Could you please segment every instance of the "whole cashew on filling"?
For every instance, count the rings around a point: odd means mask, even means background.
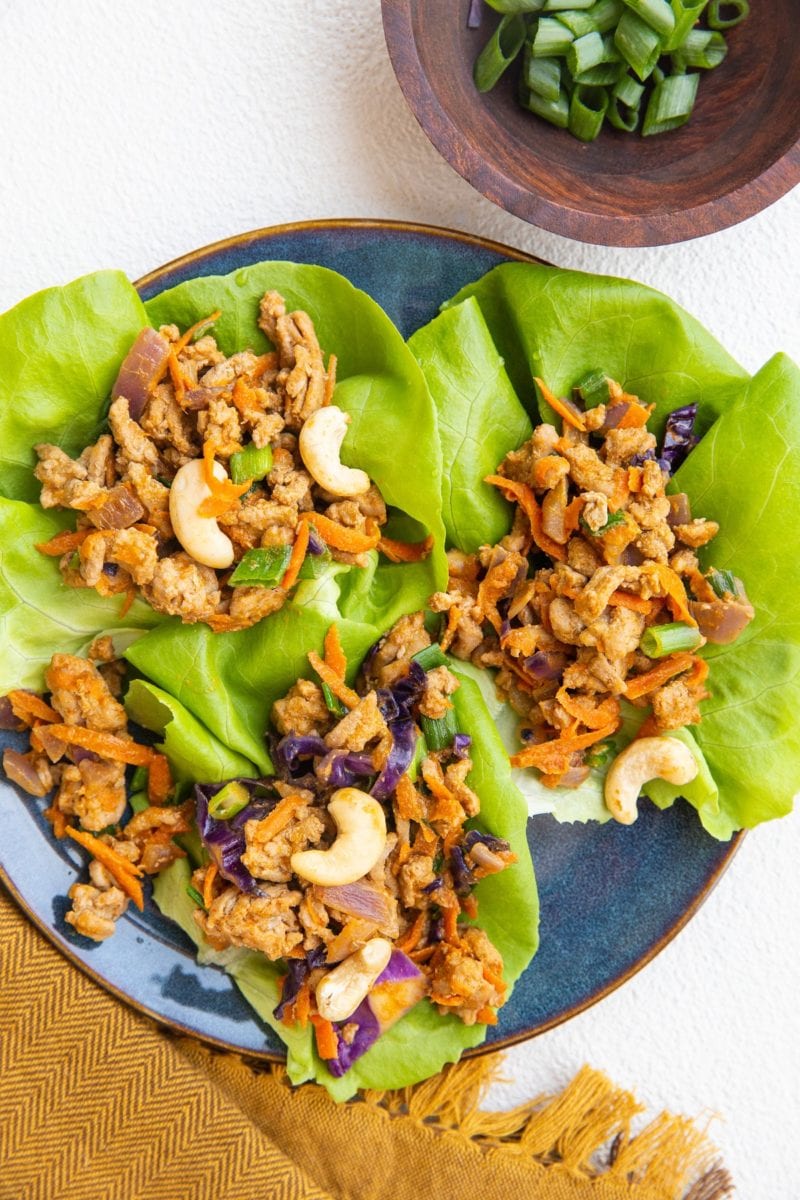
[[[299,449],[304,465],[317,484],[333,495],[344,497],[361,495],[370,489],[370,478],[363,470],[347,467],[340,462],[340,450],[350,419],[349,415],[334,404],[319,409],[308,417],[301,428],[299,436]]]
[[[606,805],[616,820],[624,824],[632,824],[637,818],[637,800],[645,782],[658,778],[677,785],[688,783],[698,775],[698,765],[692,753],[684,743],[672,737],[645,737],[633,741],[614,759],[606,777],[604,793]]]
[[[172,482],[169,493],[169,511],[174,533],[184,550],[198,563],[215,569],[224,569],[232,565],[234,558],[234,544],[219,527],[215,518],[203,516],[198,511],[200,504],[212,495],[205,478],[205,464],[200,458],[188,462],[179,469]],[[214,477],[220,481],[228,480],[228,475],[223,466],[215,461],[213,467]]]
[[[336,790],[328,805],[328,811],[337,827],[337,838],[327,850],[298,851],[290,859],[292,870],[300,877],[320,886],[336,886],[355,882],[368,873],[381,857],[386,843],[386,822],[383,808],[373,797],[358,789],[349,787]]]

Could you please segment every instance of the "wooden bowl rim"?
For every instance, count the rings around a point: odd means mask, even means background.
[[[800,183],[800,137],[758,176],[702,204],[648,215],[612,215],[585,211],[552,200],[520,184],[473,148],[458,126],[440,105],[421,62],[413,27],[413,13],[417,0],[381,0],[383,28],[390,60],[398,82],[413,115],[434,147],[457,173],[499,207],[544,230],[590,244],[639,247],[677,243],[730,228],[770,206]],[[498,199],[496,189],[489,190],[494,181],[502,185],[503,199]],[[410,65],[403,59],[402,50],[413,51]]]

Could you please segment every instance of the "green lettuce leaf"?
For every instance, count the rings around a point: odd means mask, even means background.
[[[31,471],[37,459],[32,448],[36,442],[51,441],[73,456],[96,439],[119,366],[139,330],[147,323],[144,308],[134,288],[120,271],[99,271],[68,284],[38,292],[0,317],[0,494],[16,499],[37,501],[40,488]]]
[[[408,344],[420,364],[436,406],[443,460],[451,469],[442,472],[443,519],[450,543],[472,554],[484,543],[495,544],[510,530],[513,509],[496,489],[483,482],[486,475],[493,474],[509,448],[522,444],[531,434],[531,421],[517,398],[476,300],[469,299],[447,310],[410,337]]]

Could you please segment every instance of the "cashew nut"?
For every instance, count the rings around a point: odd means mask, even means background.
[[[203,459],[195,459],[183,465],[176,474],[169,491],[169,509],[171,521],[175,535],[187,553],[200,564],[213,568],[224,569],[232,564],[234,557],[234,548],[232,542],[219,527],[215,518],[202,516],[198,512],[199,505],[212,494],[205,480]],[[227,473],[220,463],[213,462],[214,477],[222,482],[228,478]]]
[[[642,786],[651,779],[659,778],[674,784],[685,784],[694,779],[698,772],[698,765],[689,748],[682,741],[666,736],[636,738],[614,760],[606,776],[604,792],[606,805],[616,820],[624,824],[632,824],[637,816],[637,802]]]
[[[302,878],[321,886],[336,886],[354,882],[368,873],[382,855],[386,842],[386,821],[382,807],[373,797],[358,789],[347,787],[334,792],[327,809],[337,826],[337,838],[327,850],[309,850],[294,853],[290,859],[292,870]]]
[[[351,417],[336,405],[319,408],[304,422],[299,435],[299,449],[305,467],[319,485],[333,495],[346,497],[364,494],[371,486],[369,477],[363,470],[345,467],[339,459],[341,446]]]
[[[345,1021],[364,999],[389,962],[392,951],[392,943],[383,937],[373,937],[359,950],[344,960],[322,978],[316,987],[315,993],[317,1006],[320,1016],[329,1021]]]

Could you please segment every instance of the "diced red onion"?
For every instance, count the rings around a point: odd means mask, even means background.
[[[37,797],[42,797],[46,795],[48,790],[44,785],[29,759],[22,754],[12,749],[6,749],[3,755],[3,768],[8,778],[28,793]]]
[[[4,696],[0,698],[0,730],[7,731],[18,731],[21,727],[21,723],[13,712],[10,700],[8,696]]]
[[[581,765],[572,767],[560,777],[558,786],[568,788],[576,788],[585,781],[590,772],[590,768],[585,765]]]
[[[351,884],[319,888],[318,892],[319,898],[325,905],[353,916],[362,918],[378,925],[384,925],[389,921],[392,915],[390,904],[385,894],[375,887],[359,881]]]
[[[629,403],[624,401],[607,408],[604,422],[600,428],[600,432],[605,433],[613,429],[617,428],[631,407]]]
[[[699,632],[710,642],[716,644],[729,644],[736,640],[754,617],[754,609],[745,596],[740,596],[735,599],[722,599],[712,602],[689,601],[689,608],[698,625]]]
[[[689,524],[692,520],[691,508],[688,496],[684,493],[673,494],[668,497],[670,508],[667,518],[668,524],[672,527],[678,525]]]
[[[137,421],[141,416],[149,397],[151,389],[163,374],[170,351],[170,344],[163,336],[150,327],[144,327],[137,336],[130,350],[123,361],[112,391],[112,402],[121,396],[128,400],[130,418]]]
[[[211,400],[216,398],[223,393],[230,389],[222,386],[218,387],[209,387],[199,386],[187,390],[184,396],[183,403],[184,410],[201,411],[207,409]]]
[[[566,665],[566,656],[558,651],[537,651],[524,660],[524,669],[532,676],[543,681],[553,680],[560,677]]]
[[[134,494],[124,485],[119,485],[110,492],[105,502],[97,508],[89,511],[88,516],[91,523],[98,529],[121,529],[128,528],[140,520],[145,514],[145,509]]]
[[[468,755],[472,742],[470,735],[461,733],[457,733],[454,737],[452,746],[453,752],[456,758],[463,759]]]
[[[318,556],[324,554],[326,550],[325,544],[320,537],[313,524],[309,524],[309,536],[307,552],[313,555]],[[375,652],[378,643],[374,643],[376,645],[372,648],[371,653]]]

